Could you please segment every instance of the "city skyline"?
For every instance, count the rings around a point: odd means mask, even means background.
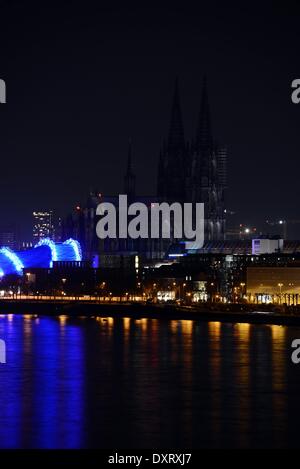
[[[276,218],[295,218],[296,210],[291,201],[299,195],[297,181],[299,145],[297,135],[299,108],[291,102],[291,82],[297,75],[297,62],[289,44],[294,44],[297,32],[293,28],[298,10],[289,13],[276,9],[260,9],[258,17],[255,11],[246,8],[243,14],[238,8],[239,24],[230,8],[211,9],[206,5],[201,12],[178,7],[144,10],[137,8],[130,10],[105,8],[95,11],[90,6],[81,17],[78,5],[74,3],[71,11],[63,4],[54,32],[52,26],[56,12],[55,7],[42,16],[40,8],[24,10],[22,5],[12,7],[7,2],[2,5],[3,15],[14,19],[18,38],[25,34],[22,45],[23,55],[15,55],[16,42],[4,25],[0,35],[1,43],[7,45],[2,51],[2,76],[7,82],[7,103],[0,106],[0,119],[2,167],[6,175],[0,189],[0,217],[10,222],[17,222],[24,227],[34,207],[50,208],[63,215],[85,198],[90,189],[97,187],[104,193],[120,193],[126,163],[128,138],[132,139],[134,151],[134,165],[137,178],[137,193],[155,194],[156,172],[160,146],[168,130],[175,75],[179,77],[183,119],[188,141],[194,135],[200,101],[203,74],[207,74],[209,98],[212,110],[214,133],[228,146],[230,179],[226,205],[228,209],[237,212],[240,219],[255,223],[266,216]],[[281,160],[287,166],[288,182],[282,177]],[[276,48],[279,21],[281,25],[281,48]],[[39,30],[40,44],[34,42],[34,34]],[[261,51],[258,45],[263,34],[266,38]],[[217,38],[213,35],[212,20],[219,33]],[[41,51],[47,49],[47,60],[42,60]],[[140,36],[139,44],[132,41],[138,32]],[[255,36],[248,40],[254,24]],[[239,58],[240,69],[232,65]],[[63,29],[68,20],[68,35]],[[113,41],[113,33],[118,30],[119,34]],[[81,72],[80,63],[87,65]],[[91,22],[87,31],[85,21]],[[168,31],[168,38],[164,31],[164,24]],[[122,35],[124,43],[118,42]],[[274,189],[279,185],[283,190]]]
[[[85,464],[130,463],[134,465],[169,464],[195,464],[204,449],[298,448],[300,337],[300,219],[297,201],[300,196],[300,69],[298,56],[300,5],[278,6],[273,2],[233,6],[224,1],[135,6],[73,0],[43,3],[0,0],[0,323],[0,452],[12,460],[15,453],[22,463],[30,455],[39,466],[44,455],[53,461],[80,463],[79,450],[84,450]]]
[[[169,123],[166,129],[165,136],[161,140],[160,150],[158,154],[157,162],[157,170],[155,173],[154,181],[152,181],[153,191],[150,196],[153,197],[160,193],[159,185],[160,175],[160,162],[162,157],[168,147],[168,139],[170,139],[170,131],[172,139],[172,134],[176,133],[176,127],[178,123],[174,121],[174,106],[179,105],[179,118],[182,129],[182,140],[187,149],[186,152],[191,154],[191,159],[196,144],[197,136],[199,132],[199,111],[195,121],[198,124],[193,126],[196,133],[189,138],[185,138],[186,135],[184,121],[182,118],[181,103],[181,92],[179,88],[179,80],[177,75],[173,81],[173,90],[169,112]],[[227,231],[228,227],[237,229],[241,220],[244,223],[240,225],[245,227],[253,225],[260,226],[260,233],[263,234],[271,233],[272,229],[268,230],[270,226],[279,225],[286,222],[284,217],[280,216],[266,219],[270,217],[264,217],[264,220],[258,216],[249,219],[245,214],[236,213],[230,210],[228,199],[232,199],[232,191],[228,190],[227,178],[229,178],[232,184],[232,178],[227,176],[228,171],[226,167],[228,162],[228,156],[227,145],[223,143],[221,145],[218,139],[213,138],[213,140],[217,145],[216,149],[217,153],[219,145],[221,157],[225,158],[223,165],[226,165],[220,170],[225,172],[221,175],[224,180],[223,184],[226,191],[226,197],[222,202],[224,209],[226,206],[227,217],[227,224],[225,228],[225,232]],[[141,178],[141,174],[136,174],[136,166],[138,166],[138,159],[135,158],[136,154],[134,143],[132,138],[128,138],[127,144],[128,148],[127,153],[124,151],[123,158],[124,168],[120,167],[119,173],[115,172],[115,174],[119,182],[120,175],[124,174],[123,190],[121,190],[122,182],[119,188],[121,193],[126,193],[126,187],[129,191],[131,183],[135,195],[137,191],[136,186],[140,187],[139,181]],[[95,192],[96,187],[90,187],[82,197],[78,197],[71,206],[65,207],[63,211],[61,207],[65,205],[63,204],[55,208],[55,212],[58,217],[61,213],[64,219],[76,207],[76,203],[79,205],[84,205],[89,193]],[[205,73],[202,77],[201,86],[200,85],[201,90],[199,103],[200,111],[200,116],[203,109],[203,98],[207,103],[207,111],[211,122],[214,118],[211,119],[210,104],[210,99],[207,90],[207,77]],[[25,231],[17,225],[17,231],[22,233],[20,239],[31,239],[32,224],[27,216]],[[46,207],[41,209],[44,211],[52,211],[52,208]],[[253,232],[249,228],[245,228],[245,234]],[[292,224],[298,224],[299,220],[292,220]],[[108,189],[106,196],[112,195]],[[232,215],[237,215],[232,223]],[[38,211],[40,211],[40,204],[35,204],[39,207]],[[267,222],[264,227],[263,226],[263,222]],[[278,229],[278,235],[282,230]],[[142,190],[140,196],[144,195]],[[161,193],[163,197],[168,193],[165,194]],[[214,133],[210,128],[210,133]],[[177,136],[173,136],[176,141]],[[255,229],[254,231],[259,231],[259,229]],[[222,151],[224,151],[224,155],[223,157]],[[229,156],[229,164],[230,162],[230,154]],[[163,187],[168,187],[163,184]],[[175,108],[175,115],[177,111]],[[204,127],[206,125],[204,121]],[[7,222],[11,224],[13,222]]]

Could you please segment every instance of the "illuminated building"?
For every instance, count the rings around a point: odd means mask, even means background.
[[[7,247],[0,248],[0,271],[1,277],[8,275],[23,275],[23,269],[34,268],[52,268],[54,262],[61,262],[63,261],[76,263],[82,261],[82,256],[80,244],[75,239],[69,239],[62,243],[55,243],[48,238],[42,240],[32,249],[16,252]]]
[[[50,210],[46,211],[33,211],[33,239],[34,243],[38,242],[42,239],[47,238],[53,239],[54,235],[53,212]]]
[[[234,241],[218,241],[206,242],[201,250],[195,254],[186,254],[175,257],[170,253],[168,261],[157,262],[156,265],[150,264],[145,264],[143,269],[144,275],[144,281],[151,285],[155,283],[161,286],[163,278],[173,279],[176,283],[185,282],[193,295],[197,293],[200,298],[204,298],[203,291],[209,299],[220,297],[225,298],[229,301],[237,301],[243,299],[248,291],[248,279],[247,272],[257,276],[261,269],[266,278],[260,282],[251,279],[249,294],[274,294],[274,289],[279,291],[278,284],[283,282],[282,293],[289,284],[289,289],[285,294],[299,294],[295,289],[295,285],[300,284],[291,278],[280,279],[280,269],[287,269],[287,276],[296,275],[296,270],[300,270],[300,241],[286,241],[279,243],[282,247],[281,252],[274,251],[271,243],[272,252],[268,253],[263,250],[261,254],[252,254],[251,240],[238,240]],[[267,281],[267,277],[272,274],[275,278],[272,289]],[[205,293],[199,282],[205,282]],[[276,239],[277,245],[280,240]],[[173,284],[170,279],[169,284]]]
[[[300,273],[299,260],[298,265],[280,266],[262,266],[248,267],[247,270],[247,296],[250,301],[259,303],[300,304]]]
[[[271,238],[265,237],[266,238],[261,238],[253,239],[252,242],[252,254],[255,255],[277,253],[281,252],[283,249],[283,244],[284,244],[283,240],[278,237]]]

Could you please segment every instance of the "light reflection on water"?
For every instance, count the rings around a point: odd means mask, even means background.
[[[7,342],[7,365],[0,365],[0,448],[155,447],[266,447],[297,446],[297,429],[300,416],[299,368],[290,361],[292,339],[300,336],[300,329],[289,327],[180,320],[166,320],[118,318],[72,318],[62,315],[54,318],[30,315],[19,316],[10,314],[0,316],[0,337]]]

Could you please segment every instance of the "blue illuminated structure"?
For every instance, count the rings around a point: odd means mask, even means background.
[[[53,262],[58,260],[57,252],[55,243],[50,239],[48,238],[47,238],[40,240],[39,243],[34,247],[37,248],[41,246],[48,246],[51,252],[51,261]]]
[[[14,272],[20,275],[21,275],[23,270],[24,266],[21,260],[17,254],[13,252],[10,248],[6,247],[4,247],[0,249],[0,261],[1,269],[4,273],[4,275],[8,274],[9,273]]]
[[[75,260],[77,261],[81,261],[82,259],[82,253],[80,244],[78,241],[71,238],[67,240],[62,244],[70,246],[73,250],[75,256]]]
[[[82,259],[82,253],[80,243],[73,239],[69,239],[62,243],[56,243],[48,238],[42,240],[32,249],[24,251],[14,252],[10,248],[4,247],[0,249],[0,278],[11,274],[22,275],[24,268],[53,268],[53,262],[62,261],[73,261],[80,262]]]

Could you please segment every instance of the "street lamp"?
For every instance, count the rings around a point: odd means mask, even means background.
[[[241,299],[243,299],[244,295],[244,288],[246,284],[243,282],[240,283],[241,291]]]
[[[280,305],[282,301],[282,291],[283,283],[278,283],[278,287],[280,288]]]

